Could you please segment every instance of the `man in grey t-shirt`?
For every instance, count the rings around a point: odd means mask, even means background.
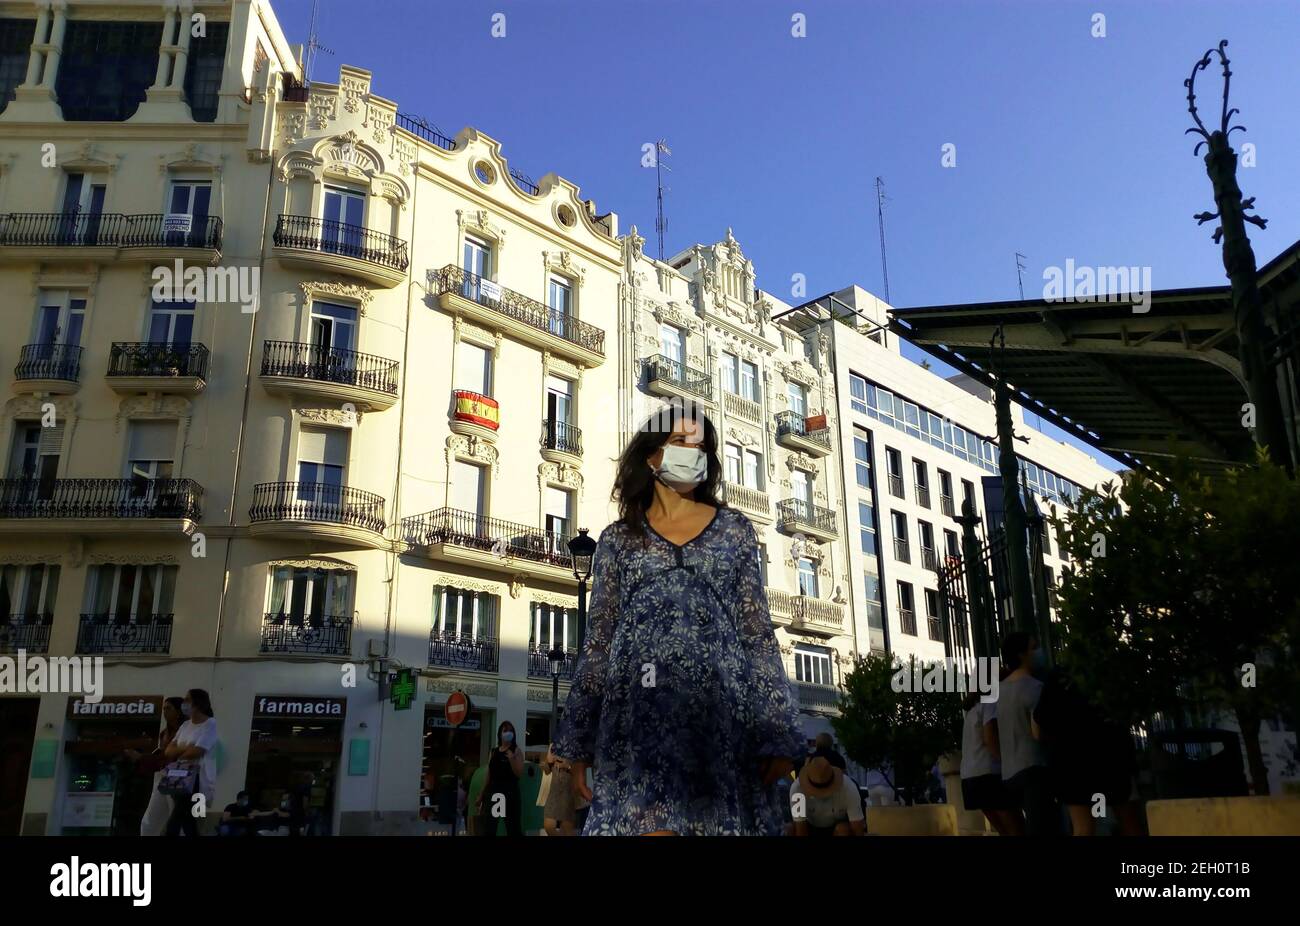
[[[1032,635],[1014,631],[1005,638],[1002,648],[1002,664],[1013,669],[1000,684],[997,712],[1002,777],[1011,798],[1024,811],[1026,835],[1061,835],[1060,810],[1052,794],[1045,751],[1034,734],[1032,715],[1044,686],[1032,673],[1033,668],[1042,667],[1042,652]]]

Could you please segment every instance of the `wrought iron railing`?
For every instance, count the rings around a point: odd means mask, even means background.
[[[940,495],[940,511],[946,516],[951,517],[955,517],[955,508],[952,496]]]
[[[399,238],[360,226],[306,216],[279,214],[272,242],[278,247],[315,251],[355,258],[369,263],[405,272],[409,266],[409,255],[407,243]]]
[[[454,265],[449,265],[438,270],[429,271],[428,283],[431,295],[454,294],[484,306],[537,330],[601,354],[604,353],[604,330],[574,317],[571,313],[551,308],[519,293],[494,283]]]
[[[792,411],[785,411],[776,414],[776,433],[778,437],[788,434],[815,442],[829,448],[831,444],[831,438],[829,426],[813,430],[808,430],[806,417]]]
[[[902,475],[888,474],[888,485],[890,494],[897,498],[902,499],[906,498],[905,497]]]
[[[801,708],[810,708],[827,710],[839,708],[840,700],[840,690],[834,686],[800,682],[796,682],[795,686],[797,699]]]
[[[457,147],[453,139],[441,133],[434,128],[422,117],[398,112],[396,116],[396,126],[409,132],[445,150],[452,151]]]
[[[900,562],[907,563],[911,563],[910,546],[908,539],[895,538],[893,541],[895,559]]]
[[[544,448],[582,456],[582,438],[581,429],[571,423],[550,419],[544,419],[542,425],[542,432],[541,443]]]
[[[0,518],[31,518],[52,519],[75,518],[144,519],[177,519],[198,520],[201,516],[203,488],[191,479],[147,478],[105,479],[93,478],[44,479],[33,476],[0,479]]]
[[[0,617],[0,652],[11,653],[23,650],[29,653],[47,653],[53,620],[53,614],[20,614]]]
[[[249,513],[250,520],[254,523],[278,521],[305,521],[329,523],[359,528],[381,534],[387,525],[384,516],[385,500],[376,494],[350,487],[323,483],[299,482],[260,483],[254,487],[252,504]]]
[[[429,648],[429,665],[489,672],[497,671],[499,663],[499,641],[494,637],[476,636],[435,629],[431,630]]]
[[[220,216],[208,216],[195,218],[189,231],[167,229],[167,215],[159,214],[75,213],[12,213],[0,216],[0,245],[38,247],[196,248],[221,250],[223,226]]]
[[[83,348],[77,345],[49,343],[27,344],[20,350],[19,361],[15,368],[15,379],[20,380],[53,380],[71,382],[78,382]]]
[[[689,393],[711,400],[712,396],[712,384],[710,376],[705,372],[688,366],[677,360],[662,354],[646,357],[643,362],[646,373],[647,382],[666,381]]]
[[[511,177],[520,187],[523,191],[535,196],[539,195],[540,188],[530,177],[514,168],[510,168],[509,172]]]
[[[915,617],[915,613],[913,610],[900,607],[899,614],[901,627],[904,634],[915,636],[917,633],[917,627]]]
[[[939,568],[936,551],[933,548],[921,547],[921,561],[923,568],[932,571],[938,572]]]
[[[548,679],[552,677],[550,661],[550,651],[546,649],[539,649],[536,644],[529,642],[527,677]],[[572,679],[578,656],[577,650],[568,649],[564,651],[564,657],[559,679],[568,681]]]
[[[77,652],[85,654],[141,653],[165,653],[169,652],[173,623],[173,614],[160,614],[138,615],[133,619],[106,614],[82,614],[78,633]]]
[[[573,567],[568,545],[568,537],[564,534],[522,524],[489,517],[469,511],[445,507],[402,519],[402,536],[410,546],[421,547],[446,543],[490,552],[501,557],[509,556],[569,568]]]
[[[265,341],[260,375],[293,378],[332,383],[369,389],[391,395],[397,395],[399,363],[382,357],[312,343],[281,341]]]
[[[916,503],[922,507],[929,509],[931,506],[931,495],[928,486],[918,484],[914,486],[914,491]]]
[[[295,616],[282,613],[265,613],[262,626],[261,653],[299,653],[342,656],[351,654],[351,637],[353,621],[350,616]]]
[[[835,514],[833,510],[813,504],[803,499],[793,498],[779,501],[777,506],[779,519],[784,524],[802,524],[820,530],[832,533],[836,532]]]
[[[111,349],[108,376],[129,377],[194,377],[206,381],[208,372],[209,350],[203,344],[155,342],[113,342]]]

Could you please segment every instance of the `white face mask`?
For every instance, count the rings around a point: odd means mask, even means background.
[[[682,490],[692,489],[704,481],[707,471],[707,461],[704,452],[701,448],[670,444],[666,444],[663,448],[661,464],[656,471],[656,476],[666,484],[675,489]]]

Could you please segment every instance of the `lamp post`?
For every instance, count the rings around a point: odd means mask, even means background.
[[[589,536],[588,529],[582,528],[567,542],[572,559],[574,575],[578,583],[577,645],[580,650],[585,638],[587,611],[587,582],[590,576],[597,542]],[[548,655],[553,682],[551,728],[553,740],[558,727],[558,691],[559,681],[567,655],[557,640]]]

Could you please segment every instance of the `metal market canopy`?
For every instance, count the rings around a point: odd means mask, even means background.
[[[1013,399],[1080,439],[1133,468],[1157,468],[1176,451],[1198,461],[1203,472],[1220,471],[1230,464],[1253,459],[1253,442],[1242,422],[1242,406],[1247,402],[1229,288],[1225,286],[1152,292],[1149,312],[1137,314],[1128,295],[1109,302],[1051,302],[1040,300],[920,307],[893,311],[891,329],[950,365],[991,386],[989,344],[1003,325],[1006,350],[999,352],[998,366],[1013,390]],[[1262,303],[1278,312],[1292,312],[1300,273],[1299,241],[1257,272]]]

